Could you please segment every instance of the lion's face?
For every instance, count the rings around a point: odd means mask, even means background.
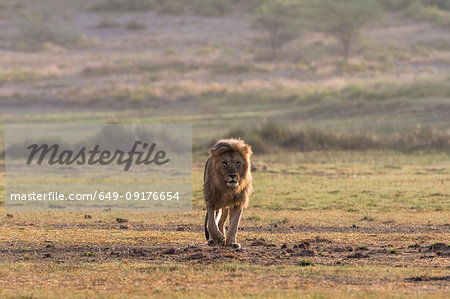
[[[218,161],[220,165],[218,169],[220,173],[220,177],[223,178],[223,182],[226,186],[231,187],[236,187],[240,184],[241,180],[246,174],[248,165],[242,155],[236,152],[228,152],[221,155]]]
[[[205,200],[211,208],[223,208],[230,205],[243,207],[247,206],[252,189],[252,177],[250,169],[250,157],[252,153],[250,145],[246,144],[243,140],[230,138],[218,140],[209,150],[210,156],[205,164],[204,181],[204,187],[203,185]]]

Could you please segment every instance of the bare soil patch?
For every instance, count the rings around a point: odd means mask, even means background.
[[[398,225],[392,226],[374,225],[362,228],[301,226],[292,228],[278,227],[244,227],[244,230],[263,233],[270,231],[275,237],[271,240],[260,238],[241,238],[242,249],[232,249],[224,247],[210,247],[204,242],[193,241],[189,244],[183,243],[154,243],[150,240],[146,243],[138,246],[118,243],[113,245],[109,244],[89,244],[78,245],[48,241],[41,243],[31,241],[26,243],[8,242],[0,244],[0,260],[4,261],[17,262],[26,260],[40,262],[51,262],[64,263],[68,262],[85,263],[101,263],[125,260],[145,261],[151,263],[165,263],[169,262],[205,264],[227,262],[238,262],[263,265],[301,265],[305,259],[315,264],[328,265],[343,265],[347,264],[370,265],[384,265],[402,267],[416,266],[437,267],[450,267],[450,248],[446,243],[416,244],[406,246],[402,240],[395,240],[386,243],[385,235],[391,233],[404,233],[425,232],[428,227]],[[133,224],[123,229],[128,229],[179,232],[189,231],[201,233],[202,226],[156,225]],[[367,243],[361,244],[321,237],[321,233],[334,231],[358,234],[370,234],[371,238],[367,238]],[[45,229],[51,230],[85,229],[88,235],[90,229],[122,229],[118,224],[94,223],[96,224],[71,224],[63,225],[53,224]],[[299,231],[304,230],[317,233],[316,237],[281,243],[276,241],[277,233],[286,234],[291,230]],[[437,230],[445,235],[449,232],[449,226],[440,226]],[[377,233],[382,233],[378,240]]]

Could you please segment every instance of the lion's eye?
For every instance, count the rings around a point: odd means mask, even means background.
[[[242,162],[238,162],[236,163],[237,167],[240,167],[241,163]]]
[[[228,163],[225,161],[223,161],[222,164],[225,168],[226,167],[228,166]]]

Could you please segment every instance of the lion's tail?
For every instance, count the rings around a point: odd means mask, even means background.
[[[207,225],[208,213],[206,213],[204,226],[205,230],[205,235],[207,242],[209,239],[209,233],[207,227]]]
[[[204,173],[204,184],[206,184],[207,175],[207,171],[209,167],[209,165],[211,158],[208,158],[205,164]],[[207,242],[209,239],[209,233],[207,227],[208,213],[206,213],[204,226],[205,230],[205,235]]]

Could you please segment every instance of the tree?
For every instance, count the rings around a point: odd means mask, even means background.
[[[341,44],[343,48],[343,55],[346,62],[350,56],[351,48],[362,27],[378,19],[381,15],[381,9],[377,0],[319,0],[316,15],[318,28],[325,33],[335,36],[336,38]]]
[[[296,1],[280,0],[271,0],[266,2],[265,2],[255,10],[255,14],[254,23],[257,28],[265,32],[266,36],[266,40],[271,50],[273,56],[276,56],[277,52],[282,46],[296,37],[298,26],[296,26],[297,15],[298,7]]]

